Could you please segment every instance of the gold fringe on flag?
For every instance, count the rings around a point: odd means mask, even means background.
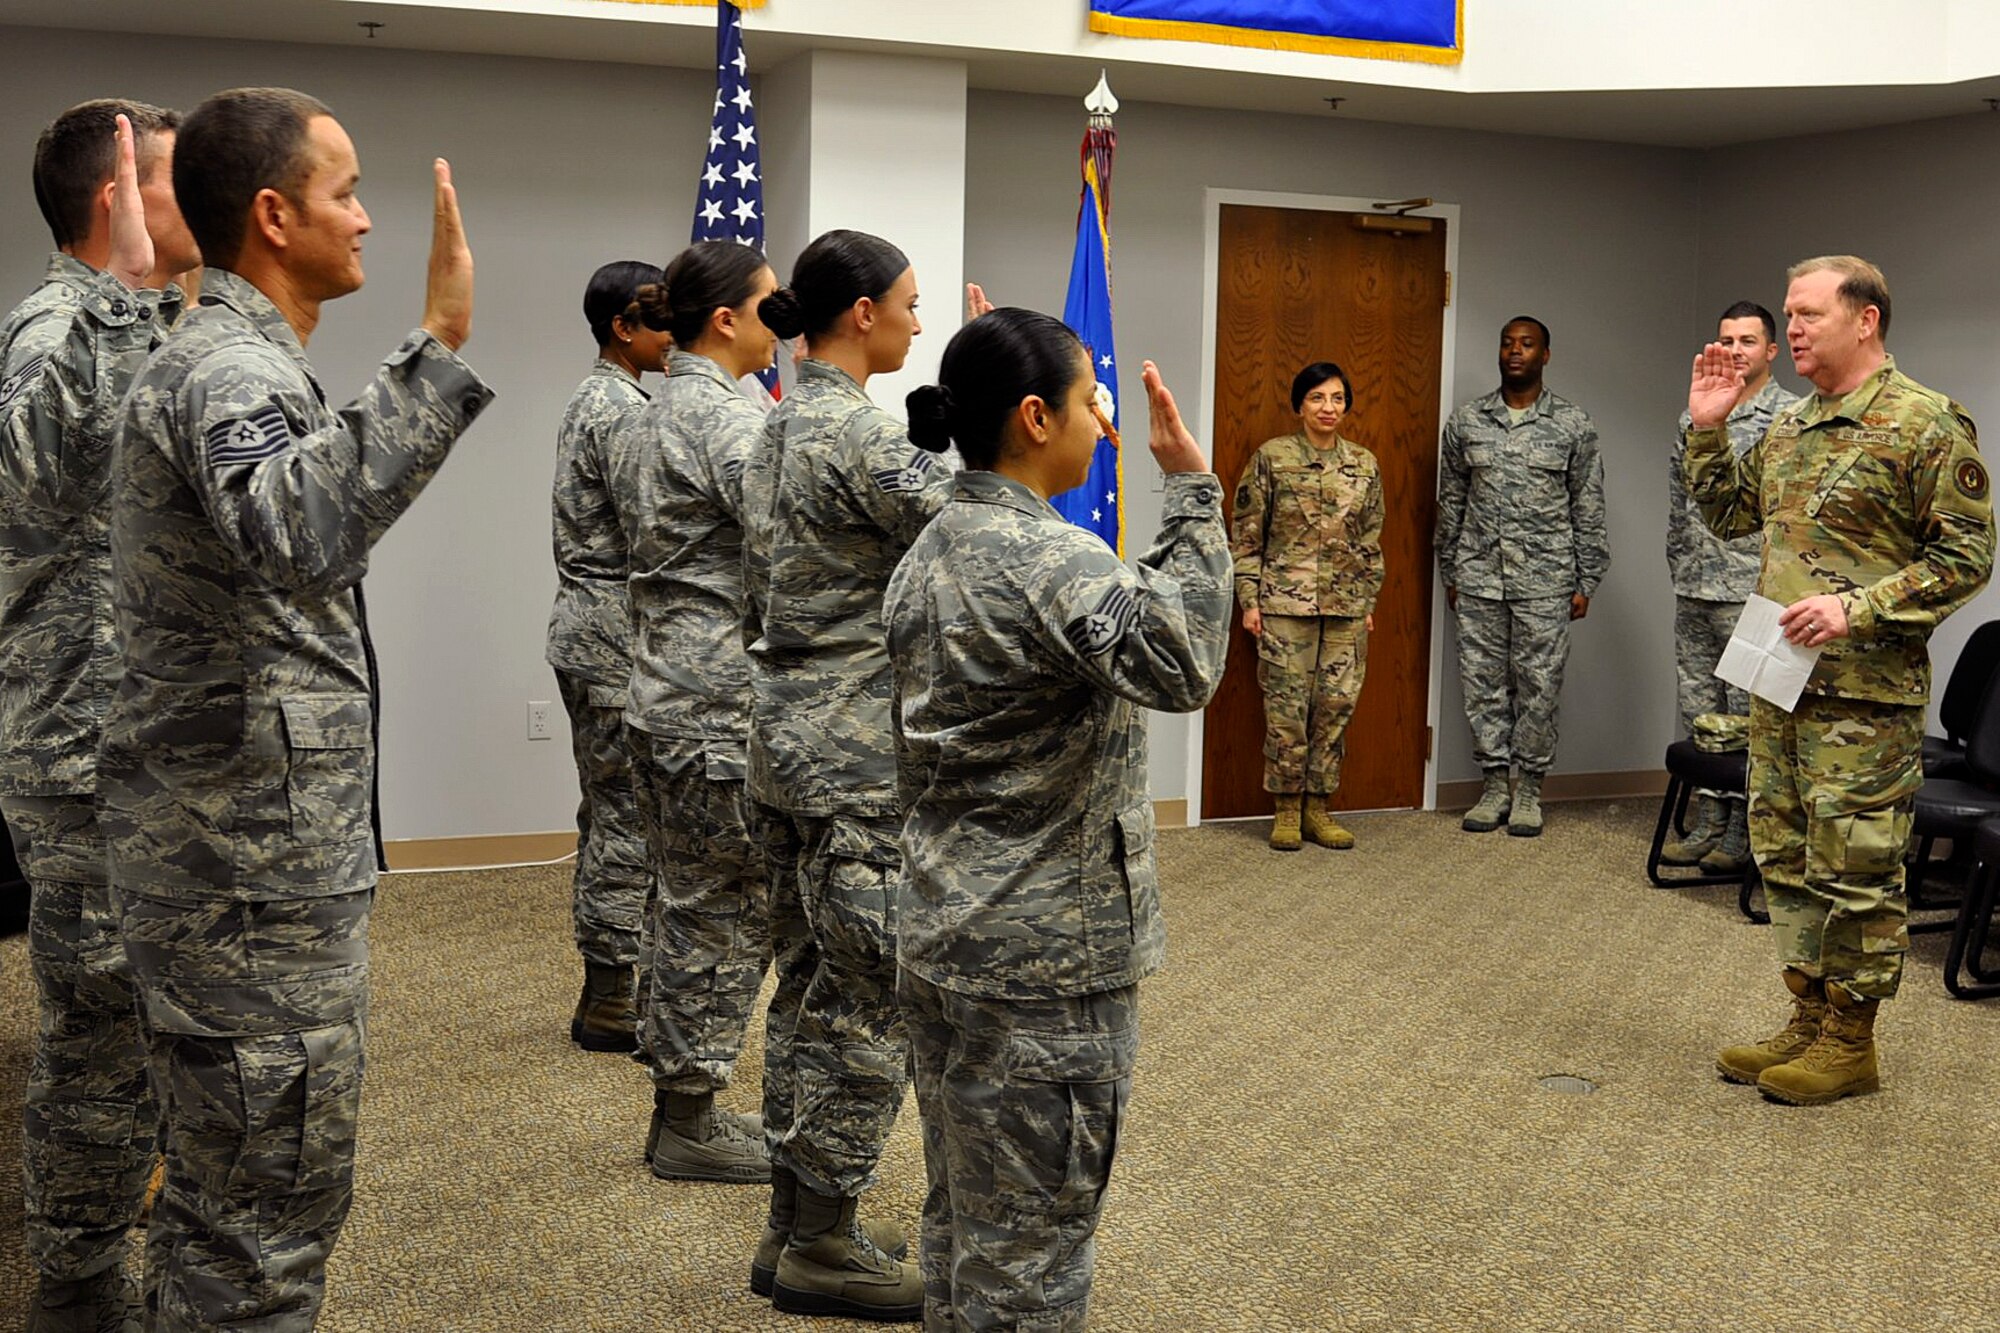
[[[1089,27],[1092,31],[1123,36],[1201,42],[1270,50],[1283,50],[1442,65],[1461,64],[1464,45],[1464,0],[1458,0],[1455,43],[1450,49],[1419,44],[1317,36],[1187,21],[1129,18],[1090,11]]]
[[[716,7],[716,0],[608,0],[613,3],[671,5],[706,7]],[[731,0],[739,10],[752,10],[762,8],[768,0]]]

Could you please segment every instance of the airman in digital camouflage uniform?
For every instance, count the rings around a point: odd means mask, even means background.
[[[1693,735],[1695,718],[1707,714],[1746,715],[1748,694],[1713,674],[1741,613],[1745,598],[1755,590],[1763,544],[1761,531],[1725,541],[1710,532],[1687,493],[1681,465],[1690,419],[1683,413],[1669,463],[1667,561],[1676,598],[1675,635],[1679,722],[1683,734]],[[1731,411],[1726,425],[1732,449],[1740,459],[1762,439],[1775,413],[1797,399],[1770,376],[1777,352],[1775,320],[1766,308],[1743,300],[1726,309],[1719,321],[1717,337],[1746,381],[1742,399]],[[1699,865],[1711,873],[1739,873],[1748,865],[1747,803],[1740,795],[1704,791],[1697,794],[1697,822],[1686,838],[1664,844],[1661,858],[1669,864]]]
[[[1138,981],[1161,967],[1165,947],[1146,772],[1146,709],[1199,710],[1221,682],[1229,632],[1231,561],[1221,517],[1221,489],[1149,361],[1142,375],[1152,407],[1152,453],[1167,474],[1161,537],[1131,569],[1097,538],[1066,523],[1047,501],[1085,477],[1099,434],[1088,355],[1058,320],[1005,308],[967,325],[945,352],[939,385],[910,395],[912,437],[940,450],[954,439],[967,463],[949,503],[900,564],[886,598],[895,673],[899,777],[906,806],[898,988],[914,1047],[929,1185],[923,1219],[924,1324],[931,1333],[998,1329],[1083,1330],[1088,1319],[1095,1232],[1125,1114],[1139,1043]]]
[[[740,377],[769,366],[776,341],[755,315],[755,305],[777,285],[761,254],[748,246],[718,241],[692,245],[669,265],[663,281],[639,289],[638,321],[674,345],[663,389],[621,428],[612,480],[632,557],[633,662],[626,715],[656,882],[648,909],[640,1047],[655,1086],[655,1113],[646,1151],[654,1174],[663,1178],[761,1184],[771,1174],[761,1129],[714,1110],[713,1095],[730,1081],[769,954],[763,849],[754,835],[746,786],[750,672],[743,642],[742,474],[761,439],[767,413],[737,388]]]
[[[796,1181],[796,1220],[775,1272],[773,1299],[778,1310],[912,1320],[921,1312],[921,1284],[914,1267],[887,1253],[855,1220],[855,1199],[870,1182],[907,1087],[908,1039],[895,1002],[895,882],[902,857],[889,706],[891,671],[881,597],[895,565],[949,495],[950,469],[909,442],[904,425],[867,398],[866,379],[900,368],[919,326],[915,275],[899,249],[863,232],[835,231],[816,239],[796,261],[791,284],[760,304],[761,319],[782,339],[805,334],[808,352],[794,387],[771,417],[745,478],[746,571],[753,707],[749,751],[750,791],[789,825],[771,844],[797,851],[796,881],[818,960],[797,1011],[789,1071],[766,1062],[766,1088],[791,1080],[797,1101],[775,1161]],[[773,935],[784,950],[781,893],[788,877],[774,873]]]
[[[1904,376],[1884,348],[1891,299],[1879,268],[1851,255],[1804,260],[1790,270],[1785,312],[1794,366],[1817,392],[1778,413],[1761,443],[1739,460],[1725,426],[1745,387],[1726,350],[1712,343],[1695,359],[1685,471],[1690,493],[1719,537],[1763,531],[1767,544],[1757,592],[1786,606],[1779,620],[1792,643],[1822,650],[1800,700],[1789,714],[1759,697],[1750,700],[1750,830],[1794,1013],[1788,1025],[1762,1042],[1725,1048],[1717,1057],[1720,1073],[1789,1103],[1820,1104],[1879,1087],[1874,1027],[1878,1005],[1896,992],[1907,947],[1905,872],[1931,676],[1927,639],[1934,626],[1977,593],[1990,577],[1995,547],[1989,475],[1978,455],[1974,425],[1956,403]]]
[[[1457,614],[1462,687],[1477,760],[1484,774],[1484,792],[1462,821],[1467,831],[1486,832],[1505,825],[1512,836],[1538,836],[1542,829],[1541,784],[1554,759],[1560,696],[1572,620],[1583,618],[1610,561],[1597,430],[1586,412],[1542,386],[1550,351],[1546,325],[1522,315],[1504,325],[1499,348],[1500,389],[1457,408],[1443,429],[1436,554],[1448,602]],[[1519,782],[1509,794],[1509,766],[1519,766]]]
[[[1264,785],[1277,796],[1271,847],[1295,851],[1305,838],[1333,849],[1353,847],[1354,836],[1337,822],[1329,802],[1339,783],[1345,733],[1364,683],[1371,614],[1385,576],[1380,545],[1384,511],[1380,473],[1372,452],[1339,436],[1337,427],[1351,405],[1351,383],[1338,365],[1318,361],[1301,370],[1290,389],[1293,408],[1301,417],[1301,431],[1262,444],[1243,471],[1234,499],[1232,548],[1242,623],[1257,644],[1259,680],[1266,716]]]
[[[173,198],[171,165],[178,114],[141,103],[105,99],[72,107],[42,132],[34,162],[36,195],[57,246],[41,286],[0,322],[0,807],[31,888],[29,956],[39,1010],[23,1127],[26,1250],[38,1280],[28,1325],[39,1333],[127,1328],[137,1318],[138,1298],[125,1273],[127,1233],[139,1215],[157,1141],[158,1108],[147,1077],[145,1036],[108,889],[106,853],[94,805],[97,738],[115,676],[108,531],[110,455],[119,404],[146,356],[181,315],[184,294],[172,279],[200,259]]]
[[[124,669],[104,725],[98,783],[123,936],[150,1028],[152,1073],[165,1105],[167,1174],[148,1237],[158,1296],[147,1327],[167,1333],[226,1325],[288,1333],[313,1327],[323,1294],[325,1264],[350,1205],[367,1002],[369,909],[378,867],[374,820],[376,681],[358,584],[373,546],[421,491],[491,392],[453,351],[469,333],[472,277],[447,166],[437,162],[436,215],[424,322],[387,359],[358,399],[335,411],[303,352],[324,303],[361,286],[360,241],[370,222],[354,191],[359,169],[352,143],[321,103],[287,89],[239,89],[212,96],[185,119],[175,155],[174,188],[208,266],[200,305],[150,358],[131,389],[114,449],[111,533],[114,596]]]
[[[649,887],[646,836],[626,733],[626,688],[632,668],[627,539],[611,492],[619,427],[649,399],[639,380],[642,372],[661,370],[669,341],[664,333],[647,329],[632,310],[638,288],[661,277],[656,265],[624,260],[599,267],[586,287],[584,313],[598,347],[598,358],[566,406],[559,433],[553,499],[554,552],[559,584],[548,627],[547,652],[570,723],[579,782],[578,843],[572,893],[574,936],[585,965],[584,984],[571,1021],[571,1039],[590,1051],[632,1051],[636,1044],[636,966],[640,955],[641,919]]]

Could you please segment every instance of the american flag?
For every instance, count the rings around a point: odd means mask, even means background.
[[[692,231],[692,241],[731,240],[765,250],[764,204],[754,105],[747,77],[747,58],[743,48],[741,10],[728,0],[717,0],[717,88],[708,145]],[[775,367],[757,373],[755,377],[774,401],[780,393]]]

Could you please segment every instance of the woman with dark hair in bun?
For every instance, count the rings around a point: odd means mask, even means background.
[[[783,1311],[913,1322],[921,1314],[921,1285],[914,1266],[897,1258],[855,1221],[856,1198],[870,1182],[906,1088],[907,1039],[895,1007],[895,885],[901,860],[894,757],[889,734],[890,665],[881,616],[881,595],[899,558],[947,498],[950,471],[910,443],[903,425],[866,396],[869,377],[902,368],[918,324],[916,277],[901,250],[865,232],[833,231],[814,240],[794,265],[791,284],[762,300],[760,318],[779,338],[806,337],[795,386],[773,413],[745,478],[746,637],[751,661],[750,791],[770,811],[771,917],[781,996],[807,976],[799,1003],[787,1013],[773,1002],[765,1075],[767,1126],[785,1089],[796,1089],[790,1125],[774,1153],[771,1226],[791,1231],[771,1277],[774,1306]],[[813,904],[809,930],[800,903]]]
[[[588,1051],[629,1052],[635,1045],[635,966],[648,877],[644,833],[622,721],[630,659],[627,543],[614,506],[610,480],[616,427],[649,399],[639,377],[662,369],[669,338],[643,325],[634,306],[639,288],[662,277],[657,265],[622,260],[598,267],[588,282],[582,307],[598,356],[565,408],[558,438],[553,497],[554,552],[559,584],[548,626],[546,654],[568,713],[581,794],[572,907],[574,937],[584,962],[584,983],[570,1026],[571,1039]]]
[[[639,289],[639,322],[674,341],[663,389],[620,430],[614,485],[629,551],[633,652],[625,715],[654,878],[644,921],[639,1046],[655,1086],[655,1108],[645,1150],[657,1177],[750,1184],[769,1179],[763,1127],[715,1109],[713,1097],[731,1078],[768,952],[761,852],[750,828],[745,794],[748,668],[742,642],[742,474],[763,430],[765,412],[737,389],[740,377],[771,365],[776,340],[755,309],[778,283],[759,251],[733,241],[691,245],[669,264],[663,280]]]
[[[1164,945],[1146,771],[1146,710],[1198,711],[1220,683],[1227,651],[1231,568],[1217,482],[1151,361],[1144,364],[1153,456],[1166,474],[1162,535],[1135,568],[1056,512],[1048,499],[1082,483],[1107,422],[1094,406],[1096,382],[1084,346],[1059,320],[1005,307],[967,324],[945,350],[938,384],[910,394],[911,440],[934,451],[955,443],[965,463],[950,501],[899,565],[885,598],[895,682],[893,719],[905,818],[898,995],[914,1052],[928,1176],[920,1255],[928,1327],[1083,1329],[1087,1319],[1095,1230],[1139,1048],[1136,983],[1162,965]]]

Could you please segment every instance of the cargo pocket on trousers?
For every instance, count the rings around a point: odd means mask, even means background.
[[[300,695],[280,699],[288,754],[286,789],[292,841],[301,846],[341,843],[368,836],[371,805],[371,705],[366,695]]]
[[[150,1126],[140,1144],[137,1128],[137,1108],[129,1102],[71,1101],[28,1104],[22,1150],[28,1167],[24,1174],[26,1212],[65,1226],[130,1224],[136,1209],[136,1186],[150,1167]]]
[[[297,1159],[291,1189],[273,1201],[264,1240],[324,1237],[330,1244],[345,1217],[352,1197],[352,1178],[364,1063],[362,1027],[358,1021],[298,1033],[304,1056]]]
[[[820,862],[821,880],[814,891],[822,947],[841,949],[850,965],[873,971],[892,969],[896,946],[896,896],[901,877],[902,855],[898,829],[838,816],[830,822]]]
[[[1889,881],[1900,880],[1902,861],[1909,845],[1912,817],[1910,810],[1892,806],[1854,813],[1815,813],[1811,829],[1814,856],[1830,875],[1882,881],[1882,892],[1902,892],[1899,881],[1892,890]]]
[[[1156,827],[1154,810],[1150,801],[1144,801],[1121,812],[1118,817],[1119,852],[1126,883],[1132,928],[1135,936],[1142,932],[1143,923],[1159,913],[1157,863],[1154,845]]]
[[[994,1202],[1022,1217],[1065,1217],[1095,1212],[1108,1184],[1138,1049],[1138,1029],[1134,1027],[1111,1033],[1016,1033],[1009,1040],[1009,1071],[1001,1093],[992,1146]]]

